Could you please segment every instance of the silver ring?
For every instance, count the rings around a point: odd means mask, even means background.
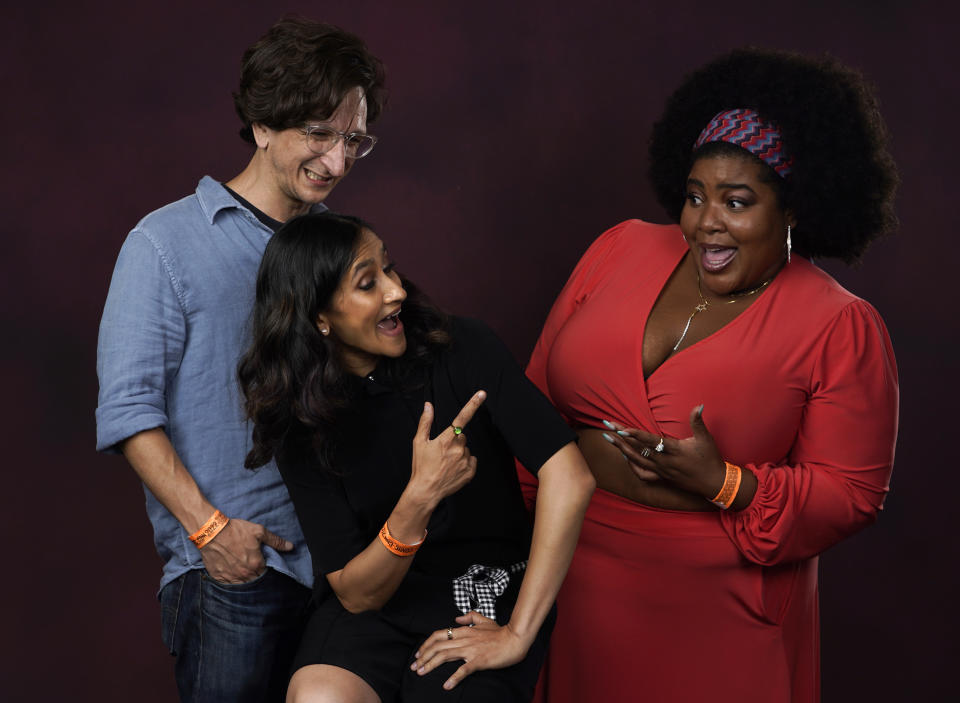
[[[661,437],[658,443],[654,448],[654,451],[660,453],[664,452],[665,447],[664,443],[664,439],[665,438]]]
[[[651,456],[651,452],[650,448],[646,447],[644,447],[641,451],[641,457],[645,458],[649,458]]]
[[[452,640],[453,638],[453,634],[452,627],[448,627],[446,631],[447,638],[448,640]]]

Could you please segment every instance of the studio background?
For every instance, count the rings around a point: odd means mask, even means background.
[[[748,44],[813,53],[827,51],[861,70],[876,84],[903,182],[898,196],[899,234],[872,247],[859,270],[825,264],[843,284],[878,307],[893,337],[901,375],[901,425],[892,490],[877,524],[826,553],[821,560],[823,701],[945,700],[955,650],[957,575],[952,516],[960,494],[956,451],[957,233],[955,21],[941,3],[839,0],[784,4],[773,2],[543,2],[186,2],[163,3],[75,2],[19,3],[3,10],[0,77],[3,98],[2,241],[2,433],[6,458],[0,515],[9,544],[1,589],[0,698],[10,701],[175,701],[172,661],[161,643],[156,589],[160,573],[140,483],[123,459],[94,453],[95,355],[98,322],[116,255],[127,232],[145,213],[192,192],[204,173],[226,181],[250,158],[231,104],[242,52],[286,11],[332,22],[359,34],[386,64],[390,101],[384,116],[370,128],[381,140],[326,202],[336,210],[371,220],[402,269],[446,309],[486,319],[525,363],[550,305],[582,251],[605,229],[629,217],[666,222],[646,179],[646,140],[664,100],[684,74],[725,50]],[[749,661],[735,676],[750,676]]]

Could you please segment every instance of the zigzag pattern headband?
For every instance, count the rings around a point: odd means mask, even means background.
[[[724,141],[740,147],[756,156],[773,168],[779,176],[784,177],[790,175],[793,159],[785,150],[781,133],[774,123],[763,120],[756,111],[748,109],[733,109],[718,112],[700,134],[693,147],[694,151],[709,142]]]

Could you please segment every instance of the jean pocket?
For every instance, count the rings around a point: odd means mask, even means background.
[[[235,593],[257,589],[262,581],[266,580],[272,569],[266,567],[263,571],[252,580],[240,583],[227,583],[219,581],[210,575],[206,569],[202,569],[203,578],[204,582],[212,585],[218,588]]]
[[[239,584],[222,584],[204,573],[201,582],[201,615],[209,622],[216,622],[220,626],[233,629],[252,628],[287,628],[291,620],[300,621],[303,616],[303,607],[309,596],[309,590],[279,572],[269,568],[264,573],[252,581]]]

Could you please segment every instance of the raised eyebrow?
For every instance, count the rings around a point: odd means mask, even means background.
[[[755,193],[754,189],[747,184],[743,183],[720,183],[716,186],[720,189],[727,190],[737,190],[742,189],[750,191],[751,193]]]
[[[735,183],[723,182],[716,185],[717,189],[726,190],[733,190],[744,189],[749,191],[755,193],[754,189],[747,184],[743,183]],[[693,178],[688,178],[686,182],[689,185],[694,185],[706,190],[704,183],[697,179]]]

